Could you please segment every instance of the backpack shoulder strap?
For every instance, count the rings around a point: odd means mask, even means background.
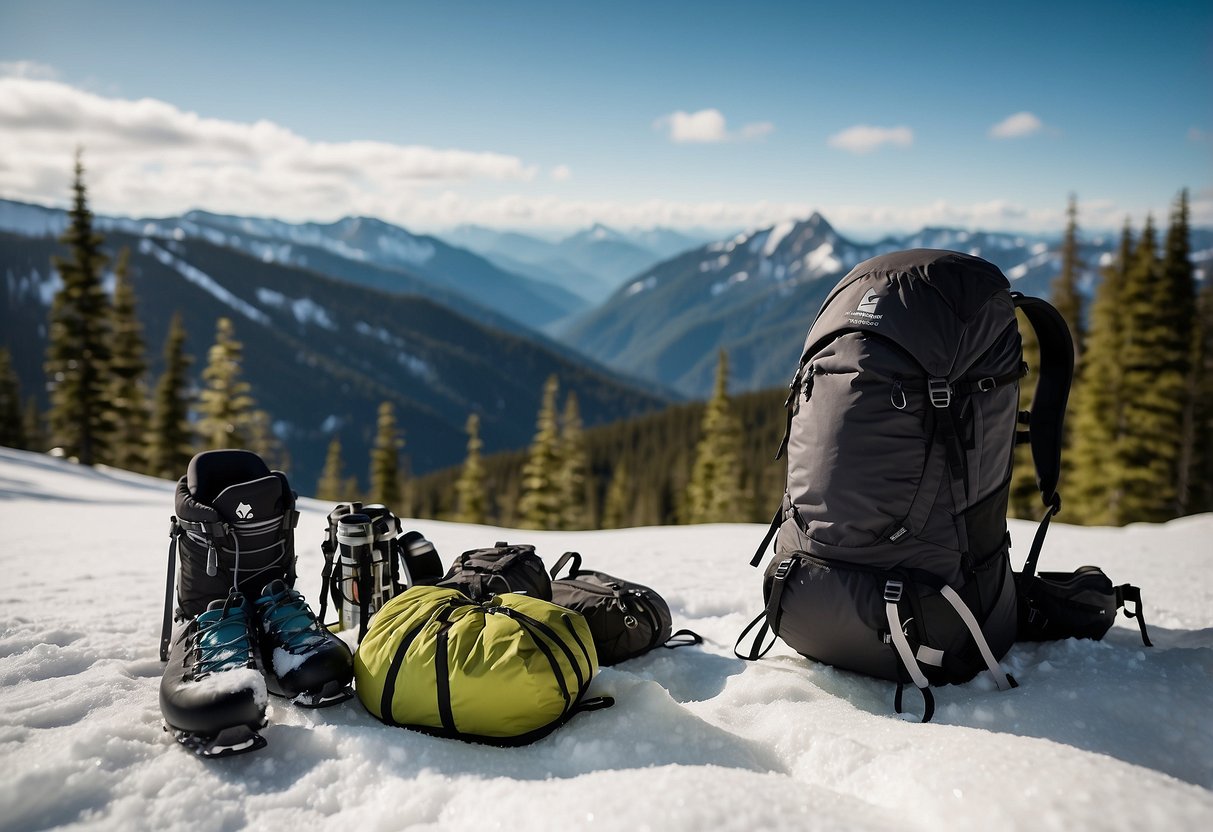
[[[1012,292],[1015,307],[1022,311],[1036,334],[1040,349],[1040,366],[1029,419],[1029,435],[1031,451],[1042,501],[1047,509],[1024,566],[1024,574],[1034,574],[1049,519],[1060,511],[1061,501],[1057,488],[1061,470],[1061,455],[1065,412],[1074,373],[1074,349],[1072,337],[1064,318],[1052,305],[1041,299]]]
[[[1030,443],[1039,486],[1044,504],[1059,507],[1060,501],[1056,491],[1060,473],[1064,417],[1074,372],[1074,349],[1072,337],[1064,318],[1051,304],[1038,298],[1012,293],[1015,306],[1022,311],[1035,332],[1040,346],[1040,367],[1029,420]]]

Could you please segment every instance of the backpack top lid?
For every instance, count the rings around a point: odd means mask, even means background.
[[[246,450],[225,449],[198,453],[189,464],[183,488],[179,486],[176,503],[178,517],[197,522],[214,521],[213,511],[224,521],[261,520],[281,515],[294,501],[284,475],[271,471],[257,454]]]
[[[980,354],[996,336],[1004,330],[1015,313],[1008,280],[996,266],[978,257],[947,250],[914,249],[877,256],[858,264],[839,283],[826,300],[806,339],[803,356],[813,355],[821,345],[844,331],[869,331],[889,339],[910,353],[933,376],[949,378],[967,369],[956,364],[959,357]]]
[[[263,460],[252,451],[233,449],[222,449],[203,452],[195,455],[189,463],[186,475],[188,490],[196,501],[206,504],[212,504],[216,497],[231,485],[248,482],[269,476],[271,472]]]

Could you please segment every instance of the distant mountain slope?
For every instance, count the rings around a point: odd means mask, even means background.
[[[603,301],[627,279],[669,257],[702,244],[707,237],[687,235],[670,229],[659,228],[619,231],[598,223],[554,243],[518,232],[505,232],[473,225],[460,226],[440,235],[450,242],[473,250],[508,270],[568,288],[594,303]]]
[[[1056,238],[931,227],[911,235],[885,238],[875,243],[858,243],[839,235],[819,213],[804,221],[784,223],[697,248],[647,269],[598,307],[557,327],[556,333],[575,348],[625,372],[658,381],[692,397],[706,396],[711,388],[717,350],[728,349],[737,390],[755,390],[783,383],[794,368],[805,334],[826,295],[840,277],[858,263],[879,253],[918,247],[958,250],[984,257],[1002,268],[1017,290],[1047,297],[1060,264]],[[1084,242],[1081,251],[1087,267],[1082,281],[1084,290],[1091,293],[1098,279],[1098,266],[1110,259],[1116,240],[1100,237]],[[1192,235],[1195,262],[1204,269],[1213,259],[1213,231],[1197,228]]]
[[[155,372],[170,318],[176,310],[184,315],[195,377],[200,373],[218,316],[231,316],[245,349],[244,371],[259,402],[275,418],[275,430],[287,443],[298,479],[309,489],[321,467],[325,447],[333,432],[341,435],[349,469],[365,481],[367,453],[375,427],[375,409],[382,399],[395,402],[414,471],[425,471],[459,462],[464,453],[463,424],[469,412],[480,412],[486,447],[500,449],[524,446],[531,438],[543,380],[555,372],[565,389],[577,391],[586,424],[599,424],[656,407],[667,399],[629,383],[612,373],[530,337],[498,331],[424,297],[386,293],[338,281],[305,269],[263,260],[198,239],[178,239],[111,232],[105,236],[108,250],[130,247],[132,276]],[[11,348],[25,395],[42,390],[47,307],[58,284],[49,260],[60,248],[52,238],[0,234],[0,343]]]
[[[426,235],[419,235],[373,218],[346,218],[330,224],[294,224],[272,219],[228,216],[193,210],[182,216],[156,219],[96,218],[99,229],[180,238],[201,238],[218,245],[242,250],[260,259],[302,266],[337,277],[390,291],[425,294],[453,307],[468,307],[475,318],[485,309],[531,328],[542,327],[587,307],[585,300],[569,290],[508,271],[471,252]],[[66,221],[60,211],[0,199],[0,229],[22,234],[57,233]]]

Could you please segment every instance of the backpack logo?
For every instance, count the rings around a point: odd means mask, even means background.
[[[847,312],[845,316],[850,323],[857,324],[862,324],[870,326],[878,326],[883,315],[875,312],[877,306],[882,297],[878,292],[877,288],[873,287],[868,289],[854,311]]]
[[[862,300],[857,307],[856,311],[870,313],[874,313],[879,299],[876,288],[870,288],[867,292]]]
[[[236,507],[236,514],[239,519],[243,520],[252,518],[253,516],[252,506],[242,502]]]

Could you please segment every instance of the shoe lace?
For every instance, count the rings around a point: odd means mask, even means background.
[[[259,598],[263,628],[267,635],[279,642],[284,649],[293,654],[297,654],[319,647],[325,640],[318,620],[299,592],[291,588],[274,596]]]
[[[200,679],[215,673],[248,667],[251,655],[247,624],[243,607],[232,603],[240,597],[233,592],[227,599],[219,616],[209,617],[205,612],[197,617],[197,628],[192,639],[197,658],[194,664],[194,679]],[[225,627],[231,635],[224,632]]]

